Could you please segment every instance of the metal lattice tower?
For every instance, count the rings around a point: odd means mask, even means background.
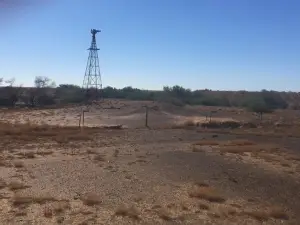
[[[92,29],[91,32],[92,36],[92,40],[91,45],[89,49],[89,55],[86,68],[83,84],[83,88],[85,91],[85,98],[87,103],[91,103],[91,102],[99,100],[101,97],[102,83],[100,69],[98,55],[98,50],[96,42],[96,33],[101,32],[100,30]]]

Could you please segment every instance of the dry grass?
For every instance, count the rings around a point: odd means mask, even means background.
[[[6,187],[7,186],[6,182],[2,179],[0,179],[0,189],[2,189]]]
[[[13,198],[13,204],[16,206],[22,205],[26,205],[34,203],[40,204],[44,204],[48,202],[53,202],[58,201],[57,199],[53,197],[49,194],[38,195],[36,196],[25,195],[17,193],[16,193],[14,197]]]
[[[206,150],[201,146],[193,145],[192,147],[192,151],[195,152],[203,152]]]
[[[61,135],[54,137],[54,141],[55,141],[60,144],[63,144],[71,142],[78,141],[82,142],[84,141],[88,141],[92,140],[92,135],[91,137],[89,133],[82,131],[77,132],[79,133],[65,133]]]
[[[236,203],[231,203],[230,206],[232,206],[232,207],[240,209],[242,206]]]
[[[7,162],[5,160],[1,159],[0,160],[0,167],[6,167],[7,166]]]
[[[45,207],[44,210],[44,216],[47,218],[52,218],[53,214],[53,212],[51,208],[49,207]]]
[[[195,121],[191,120],[186,120],[183,124],[183,126],[187,127],[192,126],[196,126],[197,124]]]
[[[88,154],[97,154],[97,151],[93,149],[89,149],[85,152]]]
[[[81,198],[81,199],[84,205],[91,206],[102,204],[100,203],[102,202],[100,197],[97,195],[93,193],[89,193],[85,195]]]
[[[18,194],[16,194],[13,198],[13,204],[14,206],[27,205],[32,203],[33,201],[32,197],[30,196],[25,196]]]
[[[299,126],[295,126],[295,127],[292,126],[284,129],[277,129],[275,133],[274,128],[275,127],[267,128],[269,127],[257,128],[253,128],[245,129],[241,128],[237,129],[218,129],[220,130],[214,129],[200,129],[196,131],[199,133],[203,133],[212,132],[222,134],[224,134],[245,135],[245,134],[258,136],[271,137],[296,137],[300,137]]]
[[[270,219],[271,218],[283,220],[288,220],[289,218],[288,214],[282,209],[277,207],[275,207],[268,210],[263,211],[265,210],[257,211],[259,210],[253,211],[244,211],[243,214],[247,215],[257,220],[262,221],[266,221]]]
[[[31,186],[26,185],[21,182],[17,181],[13,181],[8,184],[9,189],[14,191],[16,190],[25,189]]]
[[[23,217],[27,215],[27,211],[23,209],[24,210],[22,210],[15,212],[14,216],[15,215],[17,217]]]
[[[252,153],[260,152],[264,150],[261,146],[257,145],[249,146],[225,146],[219,149],[221,153],[225,153],[238,154],[242,155],[247,152]]]
[[[282,163],[281,161],[281,166],[285,167],[289,167],[288,168],[292,166],[287,162],[283,161]]]
[[[120,156],[119,155],[119,150],[117,148],[114,152],[113,156],[116,157]]]
[[[267,162],[280,162],[281,160],[277,155],[273,155],[269,153],[261,152],[257,152],[250,154],[254,157],[262,159],[266,161]]]
[[[53,211],[58,214],[64,212],[66,210],[71,208],[71,206],[69,202],[67,201],[62,201],[58,202],[55,202],[57,203],[53,205]]]
[[[202,202],[198,204],[199,209],[204,210],[209,210],[210,208],[208,204]]]
[[[224,208],[226,209],[222,209],[222,213],[226,216],[234,216],[238,214],[238,211],[236,209],[232,208]]]
[[[105,155],[99,154],[95,156],[94,155],[94,160],[97,161],[103,162],[106,161]]]
[[[192,151],[195,152],[201,152],[205,150],[204,147],[209,146],[213,147],[212,148],[216,147],[217,150],[222,154],[228,153],[241,155],[245,155],[245,153],[251,153],[251,156],[264,159],[267,161],[271,162],[272,161],[276,161],[276,157],[269,154],[280,151],[279,150],[279,148],[273,145],[267,144],[257,144],[251,141],[247,140],[241,139],[226,141],[218,141],[214,139],[215,140],[203,140],[196,142],[192,144]]]
[[[41,142],[46,139],[51,140],[60,144],[71,142],[84,141],[88,141],[93,139],[93,135],[103,129],[99,128],[86,128],[82,130],[77,127],[67,127],[44,125],[36,125],[28,123],[24,124],[12,124],[8,123],[0,122],[0,135],[3,139],[2,144],[8,147],[12,145],[23,143],[32,142],[32,141],[37,142]]]
[[[18,152],[20,153],[16,153],[22,158],[32,159],[35,158],[35,152]]]
[[[127,207],[124,205],[121,206],[116,209],[115,215],[118,216],[128,217],[133,219],[137,220],[139,219],[139,215],[140,213],[136,207],[134,206]]]
[[[186,121],[179,123],[172,124],[171,128],[174,129],[181,129],[188,128],[192,128],[199,125],[196,122],[192,120],[186,120]]]
[[[49,194],[42,194],[44,195],[36,196],[35,196],[32,198],[34,203],[43,204],[48,203],[46,202],[51,202],[58,201],[57,199],[53,197]]]
[[[24,155],[25,158],[31,159],[35,158],[35,152],[25,152]]]
[[[48,151],[39,151],[35,153],[38,155],[44,156],[51,155],[53,154],[53,151],[50,150]]]
[[[192,191],[189,194],[189,196],[193,198],[197,198],[206,200],[210,202],[222,203],[225,202],[225,198],[222,196],[221,195],[218,191],[211,187],[205,187],[201,186],[203,187],[197,187]]]
[[[248,140],[240,139],[236,139],[238,140],[233,140],[229,141],[223,145],[227,146],[251,146],[257,144],[253,142]]]
[[[287,160],[300,161],[300,157],[298,156],[287,156],[286,159]]]
[[[187,211],[189,210],[188,204],[182,202],[180,205],[182,210]]]
[[[16,161],[14,162],[13,163],[14,167],[18,168],[22,168],[26,165],[23,164],[25,163],[21,161]]]
[[[289,219],[289,217],[287,213],[281,208],[277,207],[275,207],[269,210],[269,216],[276,219],[287,220]]]
[[[195,184],[196,186],[201,187],[209,187],[209,184],[205,183],[207,182],[200,181],[196,181]]]
[[[259,221],[266,221],[268,220],[270,216],[269,216],[268,212],[262,211],[244,211],[243,214],[247,215]]]
[[[222,144],[222,142],[214,140],[201,140],[196,142],[192,145],[205,146],[217,146]]]
[[[58,224],[62,224],[64,222],[65,218],[62,216],[60,216],[56,218],[57,225]]]
[[[193,144],[193,145],[204,146],[217,146],[222,147],[227,146],[231,147],[232,146],[252,146],[256,144],[248,140],[241,139],[226,141],[218,141],[214,139],[215,140],[201,140],[194,143]]]
[[[170,213],[170,212],[165,209],[166,208],[162,208],[158,211],[158,215],[162,220],[166,221],[170,221],[174,219],[173,218]]]

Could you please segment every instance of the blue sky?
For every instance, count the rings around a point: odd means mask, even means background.
[[[8,78],[15,77],[18,84],[32,85],[35,76],[47,76],[56,81],[57,84],[64,83],[82,84],[91,37],[89,32],[92,27],[103,30],[97,37],[103,85],[118,87],[130,86],[147,89],[161,89],[165,85],[181,85],[187,88],[196,89],[241,90],[259,90],[264,89],[300,91],[300,1],[294,0],[104,0],[45,0],[9,8],[0,5],[0,77]]]

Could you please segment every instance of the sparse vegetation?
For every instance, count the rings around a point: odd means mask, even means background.
[[[88,206],[92,206],[101,204],[101,202],[102,202],[100,197],[97,195],[93,193],[89,193],[85,195],[81,198],[81,199],[83,203],[84,204]]]
[[[279,207],[273,207],[275,208],[271,208],[269,211],[270,218],[271,217],[277,219],[284,220],[288,220],[289,218],[288,214],[281,208]]]
[[[39,151],[35,153],[38,155],[44,156],[51,155],[53,154],[53,151],[50,150],[48,151]]]
[[[182,119],[182,130],[153,128],[149,130],[140,129],[114,130],[87,127],[81,130],[77,127],[50,126],[45,123],[38,125],[28,122],[24,124],[0,122],[1,145],[3,149],[0,159],[5,175],[0,182],[0,199],[12,209],[12,216],[17,215],[16,211],[23,209],[38,210],[42,219],[56,223],[68,223],[70,217],[79,224],[95,223],[101,220],[115,222],[124,221],[153,223],[201,223],[200,218],[209,223],[224,220],[224,224],[229,221],[241,222],[248,219],[254,224],[258,224],[262,221],[272,224],[273,221],[286,223],[291,221],[297,208],[285,198],[284,193],[279,197],[286,200],[287,211],[277,208],[266,210],[262,205],[265,201],[263,194],[254,192],[261,186],[256,186],[251,190],[251,179],[264,179],[277,181],[275,176],[271,177],[272,168],[276,168],[276,173],[283,172],[282,180],[299,177],[299,158],[297,153],[288,151],[288,137],[268,139],[269,144],[261,137],[247,133],[250,130],[259,131],[263,137],[265,132],[274,128],[272,121],[261,127],[244,128],[241,122],[229,121],[226,126],[219,122],[211,121],[211,127],[216,127],[214,131],[202,127],[195,117]],[[35,111],[42,117],[52,116],[61,111],[49,110],[30,110]],[[288,188],[294,182],[280,183],[289,191],[296,193],[296,187]],[[70,190],[71,198],[65,201],[59,199]],[[262,191],[272,191],[272,187],[267,186],[261,181]],[[51,194],[39,195],[41,186],[44,190],[49,190]],[[235,134],[226,128],[238,127],[239,134]],[[131,201],[128,206],[121,206],[117,208],[113,205]],[[96,189],[96,192],[82,195],[80,193]],[[254,198],[249,192],[259,196],[253,201],[246,201]],[[289,129],[283,126],[275,130],[285,131]],[[298,139],[294,138],[291,146],[298,144]],[[268,169],[267,176],[258,172]],[[12,184],[12,178],[23,182]],[[192,180],[200,180],[192,184],[194,188],[190,190]],[[244,192],[244,180],[249,190]],[[29,187],[24,184],[37,185],[39,187]],[[253,164],[258,165],[254,170],[250,169]],[[156,201],[162,204],[152,206]],[[33,216],[31,211],[25,217]],[[218,112],[226,111],[222,107]],[[241,163],[249,163],[245,167]],[[66,115],[67,120],[72,116]],[[272,128],[265,129],[266,125]],[[122,115],[120,110],[117,115]],[[192,153],[191,151],[204,153]]]
[[[22,183],[22,182],[17,181],[13,181],[9,183],[8,186],[10,189],[11,190],[15,191],[16,190],[24,189],[29,187],[29,186]]]
[[[45,194],[29,195],[24,194],[20,193],[16,193],[13,198],[13,203],[15,206],[24,205],[28,205],[34,203],[40,204],[44,204],[48,202],[53,202],[58,201],[57,199],[53,197],[49,194]]]
[[[165,221],[169,221],[173,220],[173,219],[169,211],[168,211],[164,208],[163,208],[158,211],[158,215],[161,219]]]
[[[53,212],[51,208],[49,207],[45,207],[44,210],[44,216],[47,218],[51,218],[53,216]]]
[[[98,154],[94,156],[94,160],[97,161],[102,162],[106,161],[105,156],[106,155]]]
[[[210,206],[209,208],[209,205],[203,202],[199,203],[198,207],[199,205],[199,209],[204,210],[209,210]]]
[[[248,211],[244,211],[244,214],[249,216],[257,220],[262,221],[266,221],[270,219],[271,218],[282,220],[288,220],[289,218],[288,214],[282,209],[277,207],[275,207],[268,210],[258,210]]]
[[[257,220],[262,221],[267,221],[269,219],[269,215],[268,212],[262,211],[245,211],[244,214],[249,216]]]
[[[0,179],[0,189],[2,189],[6,187],[7,186],[6,182],[2,179]]]
[[[215,189],[211,187],[207,187],[203,186],[201,187],[197,187],[189,193],[189,196],[193,198],[197,198],[209,201],[210,202],[215,202],[220,203],[225,202],[225,198]]]
[[[58,201],[60,202],[55,202],[55,203],[53,207],[53,211],[57,214],[63,213],[66,210],[71,208],[69,201]]]
[[[236,92],[224,91],[198,90],[192,91],[177,85],[171,87],[165,86],[162,91],[156,91],[142,90],[130,87],[125,87],[121,89],[117,89],[112,87],[105,87],[102,92],[103,98],[113,98],[133,100],[154,100],[168,102],[177,106],[182,106],[187,104],[194,105],[236,107],[245,107],[255,112],[262,114],[279,108],[284,109],[288,107],[295,109],[297,109],[298,105],[297,103],[299,99],[295,98],[294,93],[280,92],[262,90],[261,92],[254,92],[238,91]],[[21,102],[26,105],[32,107],[71,103],[80,103],[84,102],[84,91],[78,86],[70,84],[62,84],[57,87],[53,81],[47,77],[39,76],[35,78],[34,87],[30,88],[14,87],[15,79],[7,80],[7,86],[0,88],[0,95],[5,97],[0,98],[0,106],[15,106],[17,102]]]
[[[14,164],[13,165],[17,168],[22,168],[26,165],[23,164],[25,163],[21,161],[16,161],[12,163]]]
[[[16,194],[13,198],[13,203],[15,206],[26,205],[31,204],[33,202],[33,198],[30,196],[24,196],[20,194]]]
[[[24,152],[24,157],[30,159],[36,158],[35,157],[35,152]]]
[[[137,220],[139,219],[139,215],[140,213],[136,207],[134,206],[127,207],[126,205],[123,205],[119,206],[116,210],[115,215],[120,216],[127,217]]]
[[[88,141],[92,140],[93,136],[96,132],[98,132],[103,128],[88,128],[81,130],[77,127],[66,127],[58,126],[42,125],[28,124],[30,123],[24,124],[12,124],[0,122],[0,134],[4,142],[1,142],[8,148],[12,146],[17,143],[27,143],[32,141],[35,142],[41,142],[46,139],[49,140],[49,139],[59,144],[67,144],[71,142],[79,142]],[[25,153],[24,152],[24,156],[28,158],[34,157],[34,153],[32,152]],[[18,163],[19,166],[22,167],[21,163]],[[42,153],[36,153],[39,154],[44,154]]]

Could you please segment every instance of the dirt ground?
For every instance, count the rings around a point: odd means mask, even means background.
[[[0,143],[2,151],[0,157],[0,224],[74,224],[78,225],[93,224],[246,224],[300,224],[300,154],[299,117],[295,111],[280,111],[265,116],[261,123],[254,115],[241,109],[198,107],[179,107],[153,102],[136,102],[112,100],[105,102],[105,110],[94,107],[85,115],[85,128],[79,129],[78,124],[81,107],[69,107],[39,110],[27,109],[10,110],[6,109],[0,110]],[[212,121],[233,121],[241,123],[241,127],[234,129],[220,128],[210,129],[202,127],[201,123],[207,122],[206,116],[212,111]],[[149,127],[145,129],[145,105],[149,106]],[[116,125],[122,123],[123,129],[103,128],[103,125]],[[246,121],[258,125],[249,129],[243,126]]]

